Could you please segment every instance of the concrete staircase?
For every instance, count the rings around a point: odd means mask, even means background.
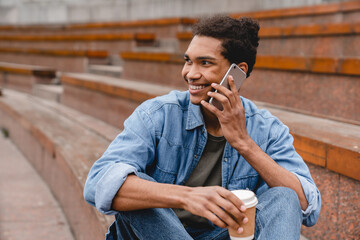
[[[116,44],[122,44],[123,50],[106,55],[106,64],[86,63],[70,73],[59,65],[51,65],[57,72],[61,85],[50,83],[43,85],[35,81],[38,71],[22,71],[13,67],[0,68],[1,75],[0,82],[4,94],[0,98],[0,126],[8,130],[12,139],[49,185],[62,208],[77,239],[101,239],[112,219],[101,215],[96,210],[85,203],[82,197],[82,188],[88,171],[92,164],[105,150],[110,141],[121,131],[123,122],[141,102],[176,89],[186,90],[180,74],[183,63],[183,53],[192,36],[188,31],[196,19],[180,18],[150,20],[69,25],[61,28],[49,28],[45,26],[33,28],[0,29],[3,34],[7,34],[19,43],[30,42],[35,40],[24,40],[25,36],[34,36],[34,30],[51,42],[57,42],[50,35],[61,37],[56,44],[61,44],[77,35],[87,36],[85,40],[76,40],[94,46],[107,36],[112,38],[121,33],[152,33],[138,41],[133,38],[130,42],[118,39]],[[358,1],[351,1],[308,7],[235,14],[231,16],[249,16],[258,18],[262,26],[259,53],[252,76],[247,80],[240,93],[256,102],[258,106],[268,109],[288,126],[295,140],[294,146],[307,163],[322,196],[323,207],[318,224],[311,228],[303,227],[302,232],[307,239],[356,239],[360,232],[360,224],[356,213],[360,211],[359,197],[360,191],[360,111],[359,83],[360,51],[357,43],[359,39],[360,5]],[[36,59],[34,50],[28,60],[34,63]],[[44,52],[53,57],[62,52]],[[0,37],[0,43],[9,44],[8,40]],[[12,64],[17,62],[19,58],[14,58]]]

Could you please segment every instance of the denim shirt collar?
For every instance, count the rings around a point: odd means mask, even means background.
[[[201,105],[196,105],[192,104],[189,100],[188,117],[187,115],[186,130],[192,130],[196,128],[197,127],[204,125],[204,121],[200,106]]]

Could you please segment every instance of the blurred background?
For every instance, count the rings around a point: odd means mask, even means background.
[[[220,2],[216,0],[116,0],[0,0],[0,21],[4,24],[29,24],[70,23],[104,21],[134,20],[143,19],[153,19],[167,17],[193,17],[199,15],[206,15],[210,14],[254,11],[292,7],[305,6],[310,6],[318,4],[336,2],[344,2],[344,0],[256,0],[249,1],[225,0]]]
[[[102,239],[114,217],[101,214],[83,200],[82,193],[88,171],[123,127],[123,122],[141,102],[174,90],[186,90],[181,74],[184,53],[192,38],[191,28],[201,17],[221,13],[235,18],[250,17],[257,19],[260,24],[258,55],[253,71],[240,90],[241,95],[252,100],[261,108],[266,108],[288,126],[294,138],[294,146],[307,164],[322,195],[322,210],[318,223],[312,228],[302,227],[302,239],[360,239],[360,20],[360,1],[356,0],[190,0],[0,0],[0,156],[0,239]]]

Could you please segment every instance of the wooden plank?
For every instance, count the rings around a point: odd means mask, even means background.
[[[300,57],[296,57],[276,56],[257,56],[256,63],[254,67],[255,68],[274,69],[283,70],[302,71],[306,71],[307,67],[307,65],[306,58]]]
[[[56,41],[54,42],[61,41],[107,41],[132,40],[135,38],[135,34],[131,33],[105,33],[101,34],[88,34],[66,35],[43,35],[45,36],[39,35],[6,35],[0,36],[0,40],[3,41]],[[147,34],[150,36],[150,33]]]
[[[301,136],[297,134],[291,133],[293,135],[294,139],[294,146],[297,152],[302,156],[304,160],[313,164],[324,167],[326,166],[326,152],[327,146],[328,145],[323,142],[303,136]]]
[[[330,145],[328,149],[327,156],[327,164],[326,166],[328,169],[333,171],[360,181],[360,157],[359,146],[357,146],[356,150],[354,147],[354,151],[343,149],[333,145]]]
[[[360,75],[360,59],[344,59],[340,64],[340,69],[339,71],[344,74],[355,75]]]
[[[298,71],[319,73],[351,75],[360,75],[360,59],[356,58],[336,58],[314,57],[301,57],[279,56],[272,56],[258,55],[256,61],[254,68],[293,71]],[[142,61],[169,62],[183,64],[184,60],[181,54],[163,53],[139,52],[123,52],[119,55],[125,60]]]
[[[35,76],[53,78],[56,74],[56,70],[50,67],[39,66],[33,65],[19,64],[3,62],[0,62],[0,71],[5,72],[7,72],[16,74],[31,75]]]
[[[147,41],[145,42],[154,41],[156,39],[156,35],[153,33],[136,33],[134,38],[135,38],[136,41]]]
[[[192,24],[197,21],[195,20],[197,19],[187,18],[183,18],[177,17],[179,18],[161,18],[157,19],[141,20],[130,21],[114,22],[93,23],[81,24],[70,24],[65,26],[65,29],[70,29],[68,30],[74,29],[107,28],[122,28],[139,27],[160,26],[183,24],[187,25],[188,24]]]
[[[297,26],[275,27],[264,27],[259,29],[259,35],[260,39],[272,38],[295,37],[300,37],[304,36],[313,37],[325,36],[340,35],[356,35],[360,34],[360,23],[332,23],[330,24],[323,24],[303,25]],[[191,32],[177,32],[177,39],[185,41],[187,40],[191,40],[193,36]]]
[[[104,58],[108,57],[108,53],[107,51],[99,50],[75,50],[61,49],[57,50],[47,49],[37,49],[17,48],[0,48],[0,52],[9,53],[30,54],[46,55],[59,56],[80,57],[87,57]]]
[[[151,61],[168,62],[169,62],[172,54],[168,53],[160,53],[142,52],[123,52],[120,54],[123,59],[130,60]]]
[[[284,70],[295,71],[299,71],[330,74],[353,75],[360,75],[360,59],[356,58],[328,58],[316,57],[312,58],[300,57],[273,56],[261,56],[260,54],[257,58],[254,68],[267,69]]]

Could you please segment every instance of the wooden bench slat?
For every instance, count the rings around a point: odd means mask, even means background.
[[[32,65],[20,64],[10,63],[4,62],[0,62],[0,72],[8,72],[27,75],[32,75],[42,77],[47,77],[51,78],[56,76],[56,70],[52,68],[48,67]]]
[[[294,71],[301,71],[319,73],[335,74],[354,75],[360,75],[360,60],[357,58],[336,58],[314,57],[303,57],[281,56],[272,56],[258,55],[254,68],[271,69]],[[122,52],[121,57],[126,60],[145,61],[172,62],[170,63],[184,63],[183,57],[181,54],[161,53],[139,52]]]
[[[123,52],[119,54],[123,59],[134,60],[146,61],[150,61],[169,62],[182,63],[184,62],[182,54],[165,53],[161,52],[162,53],[142,52]]]
[[[338,35],[343,35],[360,34],[360,22],[358,23],[333,23],[325,24],[303,25],[296,26],[278,27],[266,27],[260,28],[259,35],[260,39],[268,38],[289,37],[312,36]],[[178,32],[176,36],[178,40],[191,40],[193,36],[191,32]]]
[[[271,69],[285,70],[310,72],[319,73],[333,74],[352,75],[360,75],[360,60],[357,58],[333,58],[311,57],[299,57],[277,56],[258,56],[254,68]]]
[[[0,36],[0,41],[106,41],[127,40],[131,40],[136,39],[136,35],[139,35],[141,39],[141,37],[145,37],[149,39],[155,38],[155,35],[150,33],[143,34],[141,33],[137,34],[129,33],[105,33],[101,34],[88,34],[66,35],[43,35],[45,36],[39,35],[8,35]]]
[[[134,85],[134,81],[131,81],[123,79],[116,79],[111,77],[107,77],[90,74],[76,73],[65,73],[61,75],[61,82],[64,84],[68,84],[80,87],[83,87],[92,90],[101,92],[109,95],[123,98],[127,98],[129,100],[137,102],[141,102],[154,97],[170,92],[173,88],[163,86],[159,86],[155,84],[137,82]]]
[[[0,48],[0,52],[9,53],[13,53],[34,54],[44,55],[63,56],[70,56],[77,57],[75,56],[84,57],[100,57],[104,58],[108,57],[108,53],[107,51],[99,50],[62,50],[40,49],[17,48]]]
[[[162,18],[158,19],[138,20],[131,21],[115,22],[92,23],[82,24],[70,24],[65,26],[65,29],[71,29],[69,30],[76,29],[97,28],[125,28],[136,27],[157,26],[173,25],[180,24],[192,24],[196,22],[198,20],[191,18],[182,18],[178,17],[180,18]]]

